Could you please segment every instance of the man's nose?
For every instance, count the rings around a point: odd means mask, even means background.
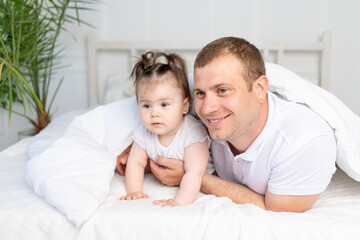
[[[203,101],[202,107],[201,110],[204,115],[210,114],[216,111],[217,109],[218,104],[217,103],[216,98],[211,96],[212,95],[206,95]]]

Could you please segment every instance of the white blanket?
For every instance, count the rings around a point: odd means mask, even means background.
[[[53,144],[47,143],[47,146],[40,146],[39,142],[43,142],[47,132],[40,133],[30,147],[29,151],[30,159],[27,165],[27,173],[28,181],[33,187],[36,193],[44,197],[46,201],[68,217],[76,226],[80,226],[95,213],[98,208],[105,200],[109,192],[110,182],[113,177],[116,160],[116,156],[126,148],[131,142],[132,131],[139,122],[138,112],[135,97],[99,107],[74,119],[63,136],[57,139]],[[305,103],[325,119],[335,130],[338,146],[338,165],[355,180],[360,181],[360,156],[359,152],[360,118],[354,114],[335,97],[329,93],[307,82],[286,69],[274,64],[267,64],[268,75],[270,82],[270,91],[276,92],[290,100]],[[227,198],[211,200],[211,204],[206,206],[222,217],[225,205],[231,204]],[[211,234],[212,225],[210,221],[206,226]],[[133,203],[123,203],[128,205],[140,203],[140,200]],[[175,208],[167,211],[180,211]],[[192,208],[192,206],[187,206],[183,208]],[[118,197],[125,192],[120,192]],[[251,209],[256,207],[249,205]],[[236,225],[241,223],[231,223]]]
[[[334,129],[337,142],[337,165],[341,168],[351,177],[357,181],[360,181],[360,117],[355,114],[343,103],[339,99],[329,92],[315,85],[308,81],[304,80],[294,73],[283,67],[276,64],[268,63],[266,64],[267,74],[270,82],[269,87],[269,91],[277,93],[288,100],[305,104],[327,121],[330,126]]]
[[[229,199],[200,194],[198,200],[192,205],[175,208],[163,208],[150,204],[153,199],[174,197],[178,190],[178,187],[167,187],[161,184],[150,174],[146,174],[145,185],[151,199],[127,202],[117,200],[125,191],[124,177],[116,173],[111,181],[110,192],[107,198],[93,216],[84,223],[82,227],[78,229],[62,214],[45,202],[44,198],[38,196],[26,182],[25,177],[25,167],[28,160],[27,153],[29,143],[31,139],[25,139],[0,153],[0,239],[11,240],[27,239],[46,240],[76,240],[161,239],[171,239],[188,240],[201,239],[212,240],[227,239],[256,240],[261,239],[272,240],[294,240],[315,239],[319,240],[340,239],[359,239],[360,233],[360,183],[351,179],[343,172],[338,170],[328,188],[310,210],[302,214],[268,212],[249,204],[243,205],[233,204]],[[62,133],[65,120],[61,119],[58,131]],[[60,119],[54,119],[52,127],[58,126]]]
[[[132,131],[140,122],[135,97],[99,107],[75,118],[69,126],[63,136],[54,134],[49,134],[54,126],[58,127],[58,124],[51,124],[48,131],[43,131],[37,135],[29,148],[29,155],[30,159],[27,165],[27,178],[29,183],[39,195],[44,197],[46,201],[68,217],[78,227],[92,215],[105,199],[109,191],[110,184],[116,164],[116,157],[132,143]]]

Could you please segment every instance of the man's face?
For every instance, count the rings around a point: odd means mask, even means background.
[[[260,115],[260,105],[253,91],[249,91],[246,83],[242,76],[243,66],[233,55],[226,55],[215,59],[204,67],[199,68],[195,68],[194,78],[195,108],[198,115],[207,127],[212,138],[220,140],[228,141],[234,145],[237,143],[246,141],[254,137],[256,133]]]

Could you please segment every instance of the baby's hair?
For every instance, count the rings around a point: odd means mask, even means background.
[[[183,90],[184,98],[188,98],[189,104],[191,101],[191,95],[187,75],[187,71],[186,64],[182,57],[178,55],[173,53],[169,53],[149,51],[142,55],[136,63],[131,73],[131,77],[135,79],[134,84],[136,92],[136,96],[138,97],[138,90],[140,83],[150,83],[155,82],[156,79],[170,72],[174,75],[176,82],[177,80],[178,86]]]

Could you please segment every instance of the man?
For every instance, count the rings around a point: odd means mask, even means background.
[[[235,203],[252,203],[264,209],[275,211],[303,212],[309,209],[327,187],[335,170],[336,150],[336,142],[332,130],[324,120],[306,106],[281,99],[268,91],[268,80],[265,74],[265,66],[259,50],[253,45],[243,39],[232,37],[228,37],[213,41],[202,49],[195,60],[194,79],[195,108],[198,115],[206,126],[213,141],[211,147],[214,164],[218,176],[206,174],[203,178],[201,189],[204,193],[228,197]],[[161,158],[157,164],[150,160],[150,167],[155,176],[163,183],[169,185],[178,185],[184,173],[182,162],[177,160]]]

